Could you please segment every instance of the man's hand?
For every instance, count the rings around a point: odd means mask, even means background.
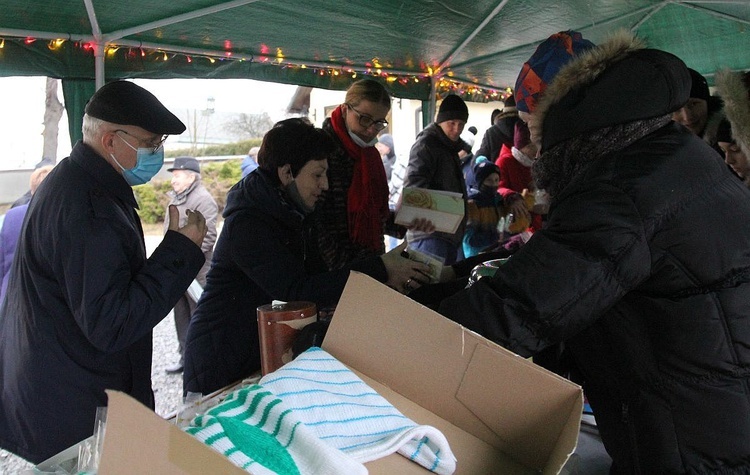
[[[415,218],[410,224],[405,227],[412,231],[416,231],[428,233],[431,233],[435,231],[435,227],[433,223],[429,220],[424,218]]]
[[[179,229],[179,211],[177,207],[173,205],[169,205],[169,230],[177,231],[187,237],[199,247],[201,247],[207,231],[207,227],[204,216],[198,211],[188,210],[186,211],[187,219],[186,225]]]
[[[429,266],[423,263],[413,261],[405,257],[401,256],[407,245],[406,240],[404,242],[390,251],[380,256],[386,268],[388,275],[387,285],[405,294],[425,284],[429,283]]]

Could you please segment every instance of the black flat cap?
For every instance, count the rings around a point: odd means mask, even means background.
[[[85,108],[85,113],[93,117],[116,124],[137,126],[155,134],[165,134],[178,135],[186,130],[186,126],[159,101],[155,96],[145,89],[129,81],[112,81],[101,87],[90,99]]]
[[[200,173],[200,165],[197,159],[190,157],[176,157],[173,166],[167,169],[167,171],[180,170],[190,170],[195,172]]]

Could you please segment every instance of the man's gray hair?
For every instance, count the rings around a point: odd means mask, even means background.
[[[108,122],[91,116],[87,114],[84,114],[82,124],[82,134],[84,143],[92,144],[96,142],[97,137],[101,132],[103,128],[111,124]]]

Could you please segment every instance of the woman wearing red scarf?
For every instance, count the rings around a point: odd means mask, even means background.
[[[391,97],[380,83],[369,78],[353,83],[347,91],[344,102],[334,110],[331,117],[324,122],[323,127],[336,139],[340,149],[330,157],[328,173],[329,188],[316,209],[320,252],[329,270],[338,269],[360,258],[384,254],[384,234],[386,227],[397,229],[388,206],[389,191],[384,168],[379,153],[375,147],[378,133],[388,125],[386,119],[391,107]],[[389,258],[384,260],[388,274],[388,285],[400,291],[407,292],[428,280],[420,271],[426,271],[425,266],[390,252]]]

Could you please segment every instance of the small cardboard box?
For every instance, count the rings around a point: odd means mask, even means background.
[[[445,434],[457,459],[457,474],[557,474],[576,447],[583,401],[581,388],[508,351],[364,275],[352,272],[323,344],[324,349],[351,368],[377,391],[416,423],[434,425]],[[245,473],[220,455],[122,393],[109,392],[108,420],[100,471],[100,475],[140,473],[180,474]],[[429,474],[427,470],[397,454],[365,464],[371,474]]]

